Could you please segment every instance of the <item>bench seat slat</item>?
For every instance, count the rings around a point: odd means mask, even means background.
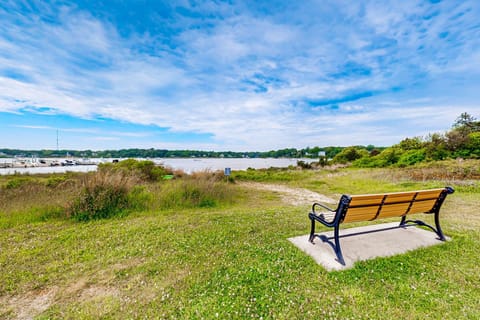
[[[369,215],[362,215],[354,216],[356,215],[351,215],[345,218],[343,222],[355,222],[370,221],[375,219],[376,214],[371,214]]]
[[[378,208],[379,206],[375,207],[369,207],[357,208],[349,209],[347,214],[344,219],[343,222],[365,221],[368,221],[374,219],[377,214]]]
[[[349,205],[350,208],[354,208],[358,206],[380,205],[384,197],[384,195],[376,195],[372,196],[368,195],[362,195],[358,196],[353,196],[351,197],[351,201]]]
[[[407,203],[393,204],[384,204],[377,218],[397,217],[405,215],[410,207],[410,202],[405,202]]]
[[[437,198],[439,197],[442,190],[441,189],[439,190],[425,191],[420,193],[417,195],[416,200],[428,199],[432,199]]]
[[[430,212],[433,208],[436,202],[435,200],[431,200],[427,202],[417,202],[413,204],[410,210],[410,213],[419,213]]]
[[[393,202],[410,201],[417,195],[417,192],[407,192],[403,193],[395,193],[387,194],[387,198],[385,201],[385,203]]]

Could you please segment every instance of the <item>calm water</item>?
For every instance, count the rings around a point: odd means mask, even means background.
[[[207,158],[203,159],[197,158],[164,158],[160,159],[148,159],[158,163],[176,169],[180,169],[188,173],[199,171],[209,170],[213,171],[218,170],[223,170],[228,167],[234,170],[244,170],[250,167],[257,169],[273,167],[287,167],[291,165],[296,165],[298,160],[302,160],[306,162],[317,161],[314,159],[285,159],[266,158],[262,159],[256,158]],[[18,168],[0,168],[0,175],[19,173],[28,173],[32,174],[43,173],[61,173],[69,171],[76,172],[81,172],[96,171],[97,165],[76,165],[74,166],[57,166]],[[90,159],[94,163],[110,162],[114,159]],[[0,166],[5,163],[12,163],[13,159],[0,159]],[[64,159],[57,159],[60,161]]]

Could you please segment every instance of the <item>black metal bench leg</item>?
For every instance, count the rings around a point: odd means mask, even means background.
[[[439,217],[439,212],[435,212],[435,220],[436,232],[439,237],[440,240],[442,241],[446,241],[446,239],[440,226]]]
[[[406,222],[406,215],[404,215],[404,217],[403,215],[399,226],[404,226]]]
[[[309,240],[309,242],[313,243],[314,238],[315,234],[315,221],[314,219],[310,219],[311,221],[311,230]]]
[[[335,228],[334,232],[335,248],[335,252],[337,256],[339,262],[343,265],[345,265],[345,263],[341,249],[340,245],[339,236],[339,225],[336,225]]]

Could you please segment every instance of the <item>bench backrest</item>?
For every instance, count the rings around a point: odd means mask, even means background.
[[[359,195],[348,196],[350,201],[343,216],[343,222],[367,221],[391,217],[398,217],[414,213],[429,213],[433,212],[442,194],[448,192],[446,188],[415,191],[379,194]]]

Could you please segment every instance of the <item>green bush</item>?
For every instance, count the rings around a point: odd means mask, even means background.
[[[57,175],[49,177],[45,183],[46,186],[52,188],[56,187],[68,180],[66,176],[64,175],[58,176]]]
[[[424,161],[426,157],[426,153],[424,149],[421,149],[417,150],[411,150],[407,151],[401,155],[397,163],[398,166],[403,167],[412,165]]]
[[[5,188],[10,189],[14,189],[19,188],[33,181],[31,180],[33,179],[22,177],[16,177],[7,181]]]
[[[303,169],[312,169],[312,167],[311,163],[310,163],[300,160],[297,161],[297,166]]]
[[[401,151],[395,148],[387,148],[378,155],[375,157],[380,167],[386,167],[397,163],[399,159],[401,154],[402,154]]]
[[[141,180],[146,181],[158,181],[162,179],[165,175],[173,173],[171,171],[160,165],[155,164],[153,161],[148,160],[144,160],[140,161],[133,159],[127,159],[116,163],[108,163],[100,164],[98,168],[99,171],[105,171],[114,170],[121,171],[138,176]]]
[[[365,149],[360,149],[356,147],[352,146],[344,149],[333,158],[333,163],[337,163],[344,164],[351,162],[352,162],[363,157],[365,157],[369,156],[369,152]]]
[[[85,189],[81,196],[77,199],[73,205],[71,213],[74,218],[79,221],[86,221],[96,219],[108,218],[117,215],[122,215],[123,211],[127,208],[128,203],[128,199],[126,190],[113,187],[113,186],[96,186],[90,189]]]
[[[70,208],[69,212],[72,217],[78,221],[87,221],[97,219],[101,219],[124,215],[130,207],[130,201],[129,194],[136,182],[132,176],[125,175],[125,173],[120,171],[114,171],[102,170],[86,176],[83,185],[83,189],[80,194],[73,202]]]
[[[380,161],[377,160],[376,157],[362,157],[362,158],[355,160],[352,164],[352,166],[362,168],[368,168],[379,167],[380,165]]]
[[[480,156],[480,132],[473,132],[468,135],[468,138],[467,147],[470,152],[470,156],[473,158],[479,158]]]
[[[386,167],[391,166],[396,164],[404,153],[401,149],[392,147],[385,149],[380,153],[372,157],[367,156],[357,159],[351,164],[356,167]]]

